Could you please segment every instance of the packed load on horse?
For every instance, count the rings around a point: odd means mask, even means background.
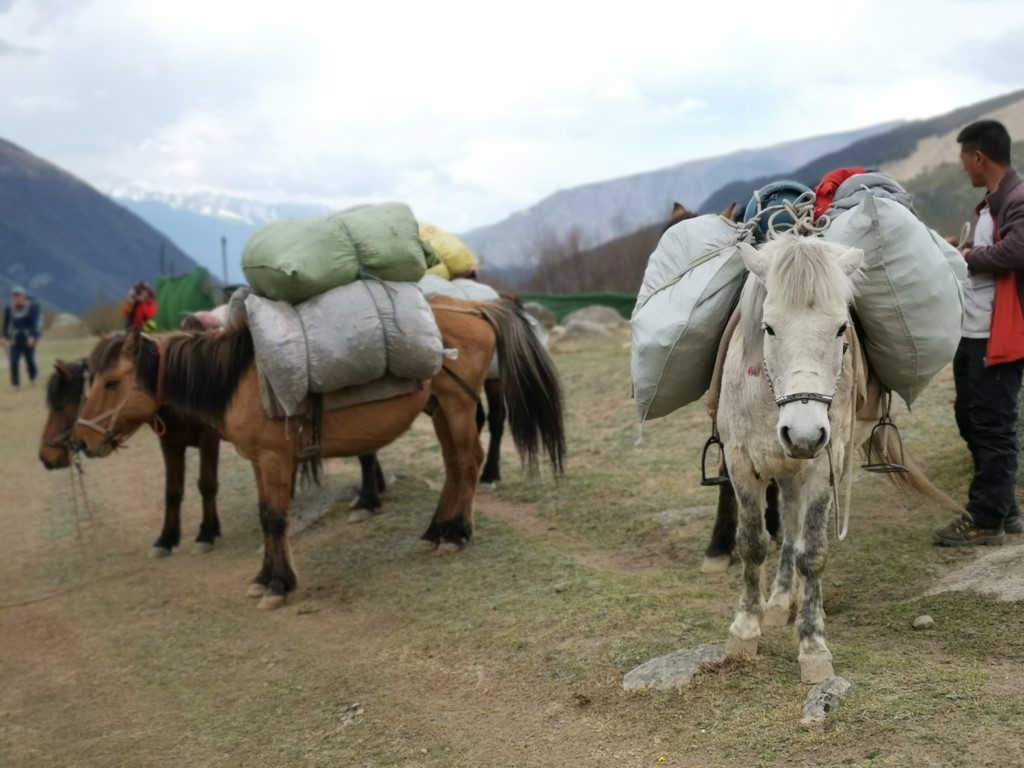
[[[891,177],[857,168],[828,174],[816,192],[793,181],[780,181],[755,191],[741,223],[734,223],[721,216],[709,214],[681,221],[667,230],[650,258],[632,318],[632,383],[640,421],[661,417],[701,398],[712,386],[720,346],[738,320],[734,316],[746,273],[739,245],[758,245],[796,227],[801,233],[865,251],[864,265],[857,276],[853,315],[868,357],[882,384],[911,404],[939,370],[952,360],[960,335],[966,265],[959,253],[915,216],[910,195]]]
[[[243,271],[254,293],[266,298],[297,303],[334,288],[367,277],[385,281],[416,282],[437,262],[437,256],[420,240],[418,224],[410,208],[403,203],[393,202],[375,205],[360,205],[321,217],[276,221],[254,231],[242,252]]]

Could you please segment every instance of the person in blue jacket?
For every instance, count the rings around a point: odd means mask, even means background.
[[[38,373],[35,356],[38,340],[40,336],[42,316],[38,303],[30,298],[23,287],[17,286],[11,290],[11,301],[4,309],[3,332],[4,343],[9,345],[10,353],[10,373],[12,386],[17,389],[20,385],[19,371],[21,358],[24,358],[30,382],[34,383]]]

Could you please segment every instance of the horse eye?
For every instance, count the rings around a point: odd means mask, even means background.
[[[844,323],[840,328],[837,334],[837,338],[843,337],[846,333],[848,328],[848,324]]]
[[[119,380],[110,380],[104,383],[104,388],[107,390],[116,390],[119,386],[120,383]]]
[[[770,336],[774,337],[775,333],[774,329],[766,323],[763,323],[763,330]]]

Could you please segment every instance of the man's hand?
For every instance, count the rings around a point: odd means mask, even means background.
[[[29,337],[27,340],[27,345],[30,349],[34,347],[36,343],[36,339],[33,337]]]

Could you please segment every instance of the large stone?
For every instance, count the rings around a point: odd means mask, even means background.
[[[651,660],[634,669],[625,675],[622,683],[624,690],[637,690],[644,689],[669,690],[678,689],[689,685],[693,677],[703,664],[721,659],[724,654],[724,644],[712,644],[690,649],[681,649]]]
[[[535,302],[525,302],[523,305],[524,310],[540,323],[546,330],[551,331],[557,323],[557,317],[554,312],[540,304]]]
[[[589,321],[581,320],[572,320],[564,326],[564,333],[560,336],[563,338],[574,338],[594,336],[609,336],[609,330],[607,326]]]
[[[628,321],[624,318],[614,308],[598,305],[592,305],[575,311],[567,315],[563,320],[563,324],[568,325],[574,322],[580,322],[591,323],[611,328],[617,328],[628,324]]]
[[[806,698],[803,706],[801,724],[805,725],[823,722],[829,712],[835,709],[851,687],[851,683],[842,677],[830,677],[814,685]]]

